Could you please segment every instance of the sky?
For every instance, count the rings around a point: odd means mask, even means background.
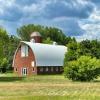
[[[26,24],[37,24],[41,25],[48,26],[56,27],[62,30],[66,36],[69,36],[74,37],[79,41],[86,39],[92,40],[93,39],[99,39],[100,41],[100,4],[100,0],[0,0],[0,26],[1,26],[6,29],[9,34],[14,35],[16,35],[16,29]]]

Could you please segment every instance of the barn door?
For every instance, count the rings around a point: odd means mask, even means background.
[[[27,74],[27,68],[22,68],[22,76],[26,76]]]

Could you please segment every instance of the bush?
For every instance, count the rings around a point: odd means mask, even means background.
[[[71,61],[67,63],[65,61],[64,73],[65,77],[67,77],[69,79],[76,81],[90,81],[98,77],[100,73],[100,60],[95,59],[97,58],[92,58],[88,56],[81,56],[80,58],[75,61]]]
[[[8,61],[7,58],[4,58],[0,59],[0,71],[3,73],[5,73],[8,65]]]

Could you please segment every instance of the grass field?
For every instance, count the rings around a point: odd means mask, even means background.
[[[76,82],[68,81],[70,80],[64,78],[63,75],[44,75],[34,76],[26,78],[20,78],[12,74],[0,74],[0,100],[100,100],[100,81],[99,79],[92,82]]]

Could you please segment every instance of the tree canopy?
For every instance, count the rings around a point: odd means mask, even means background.
[[[65,45],[69,43],[69,41],[75,40],[70,37],[64,36],[66,35],[62,32],[63,31],[57,28],[51,27],[45,27],[40,25],[28,24],[30,25],[25,25],[17,29],[17,33],[19,37],[23,40],[28,41],[30,40],[30,34],[35,31],[41,32],[40,33],[42,36],[44,42],[47,38],[51,40],[49,41],[54,41],[58,43],[58,44],[62,44]]]
[[[11,69],[12,67],[12,62],[14,53],[16,48],[17,48],[19,41],[19,39],[15,36],[9,36],[6,30],[2,28],[0,28],[0,68]]]
[[[64,68],[65,66],[64,70],[65,76],[69,78],[69,79],[83,81],[89,81],[96,78],[100,75],[100,41],[96,40],[84,40],[80,42],[71,42],[67,45],[68,49],[68,51],[65,56],[64,63]]]
[[[65,77],[66,77],[72,80],[77,81],[90,81],[96,78],[100,75],[100,60],[96,59],[97,58],[92,58],[89,56],[82,56],[76,60],[72,61],[69,61],[69,62],[65,64],[65,72],[64,73]]]

